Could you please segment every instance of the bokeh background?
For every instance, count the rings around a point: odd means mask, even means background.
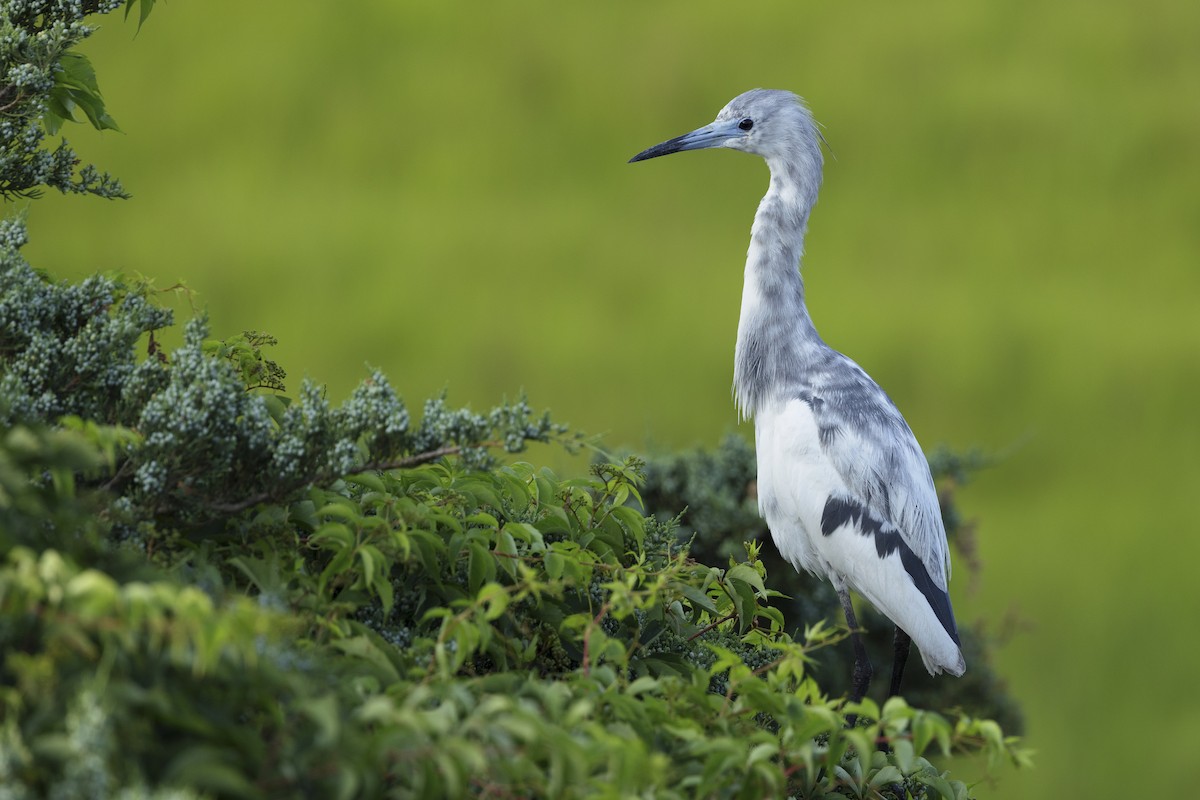
[[[670,2],[316,3],[179,0],[158,6],[142,31],[113,15],[87,47],[121,134],[68,129],[80,154],[117,174],[135,197],[127,203],[51,196],[30,206],[30,261],[62,278],[112,269],[191,287],[219,337],[259,328],[282,339],[275,353],[294,385],[307,374],[340,399],[373,367],[383,368],[411,404],[447,388],[451,402],[484,409],[517,391],[610,446],[656,451],[715,442],[737,423],[729,393],[744,253],[752,214],[768,178],[763,163],[740,154],[707,151],[627,166],[635,151],[705,123],[736,93],[757,86],[793,89],[808,98],[834,151],[811,227],[804,269],[814,318],[827,341],[857,359],[895,398],[925,446],[982,447],[1005,457],[959,497],[980,524],[982,576],[953,585],[960,620],[1006,631],[996,662],[1024,706],[1038,767],[977,787],[982,798],[1183,796],[1200,783],[1200,701],[1197,697],[1200,449],[1200,4],[1174,0],[889,4]],[[532,457],[577,469],[551,448]],[[962,777],[983,774],[983,764],[955,765]]]

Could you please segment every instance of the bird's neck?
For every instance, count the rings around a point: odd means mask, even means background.
[[[806,307],[804,289],[799,267],[809,214],[815,201],[819,180],[809,185],[773,164],[771,184],[756,212],[747,259],[735,359],[734,392],[742,416],[753,416],[763,405],[779,398],[780,394],[799,390],[806,368],[815,351],[825,346],[818,336]]]

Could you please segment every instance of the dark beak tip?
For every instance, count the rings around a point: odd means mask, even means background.
[[[647,149],[633,156],[627,163],[633,163],[643,161],[677,152],[677,148],[667,146],[673,143],[667,142]]]

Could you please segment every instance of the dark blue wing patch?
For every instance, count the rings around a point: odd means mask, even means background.
[[[830,496],[827,500],[822,514],[821,527],[823,536],[829,536],[841,526],[848,525],[857,530],[861,535],[873,537],[878,556],[882,559],[899,550],[902,565],[914,584],[926,599],[939,621],[955,643],[961,645],[948,594],[934,584],[925,566],[903,539],[894,527],[874,517],[857,501],[843,497]]]

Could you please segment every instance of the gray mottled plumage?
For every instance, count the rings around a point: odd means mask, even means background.
[[[910,428],[886,393],[852,360],[829,347],[817,333],[807,309],[799,266],[807,224],[822,180],[821,134],[801,99],[789,92],[755,89],[733,99],[710,125],[645,150],[633,162],[690,149],[721,147],[757,154],[767,161],[772,179],[753,219],[735,356],[734,395],[743,415],[755,418],[760,510],[782,555],[795,565],[832,580],[842,598],[852,632],[857,628],[847,591],[854,588],[897,624],[897,661],[891,690],[897,692],[909,635],[917,643],[928,671],[961,675],[965,668],[947,589],[951,564],[934,484],[927,463]],[[856,633],[855,696],[861,698],[872,671]]]

